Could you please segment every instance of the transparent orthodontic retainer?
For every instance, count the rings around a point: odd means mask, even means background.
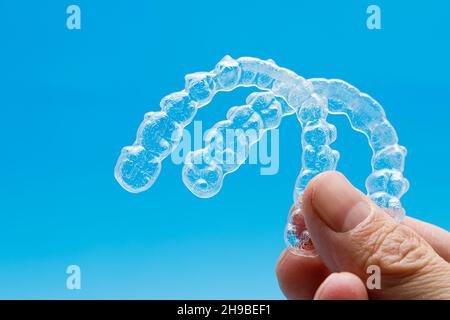
[[[336,127],[326,121],[328,114],[343,114],[347,116],[353,129],[366,135],[373,152],[372,161],[372,172],[366,180],[366,188],[369,197],[399,222],[406,214],[399,199],[408,190],[409,182],[403,177],[406,149],[398,144],[398,138],[394,128],[389,122],[381,105],[369,96],[342,80],[312,79],[307,80],[287,69],[277,66],[273,60],[262,60],[245,56],[236,60],[226,55],[212,71],[194,73],[185,76],[185,89],[168,95],[160,101],[161,111],[146,113],[137,133],[134,145],[124,147],[115,167],[115,178],[124,189],[136,193],[149,189],[156,180],[161,170],[161,162],[180,144],[183,128],[191,123],[198,109],[208,104],[218,91],[229,91],[242,86],[253,86],[264,91],[249,94],[245,105],[229,108],[226,119],[215,124],[207,134],[205,148],[188,153],[182,173],[183,182],[192,193],[201,198],[210,198],[220,191],[225,176],[238,169],[248,156],[249,147],[259,141],[265,132],[278,127],[283,117],[296,114],[302,128],[302,166],[294,187],[294,207],[289,216],[285,232],[285,242],[296,254],[312,256],[316,254],[304,222],[300,200],[307,184],[313,177],[322,172],[336,169],[340,154],[329,145],[336,140]],[[238,133],[230,144],[225,137],[227,129]],[[250,130],[255,134],[245,134]]]

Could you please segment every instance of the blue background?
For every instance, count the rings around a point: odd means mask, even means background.
[[[305,77],[341,78],[375,97],[384,107],[408,152],[405,175],[411,182],[410,191],[402,198],[408,214],[450,229],[450,217],[447,210],[450,174],[448,169],[450,108],[449,25],[450,2],[446,1],[241,1],[122,1],[0,1],[0,143],[0,298],[282,298],[274,272],[277,257],[284,247],[282,235],[292,197],[293,184],[300,167],[300,129],[295,117],[285,118],[280,131],[280,170],[276,176],[260,176],[258,165],[246,165],[227,177],[220,195],[208,200],[198,199],[185,188],[181,180],[181,168],[166,160],[161,176],[151,190],[138,195],[127,193],[114,180],[113,169],[121,147],[132,143],[138,126],[145,112],[158,109],[158,102],[165,94],[183,89],[185,73],[208,71],[225,55],[269,58]],[[364,136],[352,131],[345,118],[334,116],[329,118],[338,128],[338,140],[333,146],[341,152],[340,168],[360,189],[369,173],[371,151]],[[242,104],[250,89],[241,89],[229,94],[222,93],[196,116],[206,129],[224,117],[228,107]],[[382,30],[369,31],[366,27],[366,7],[374,2],[382,9]],[[82,272],[82,290],[67,291],[65,269],[70,264],[80,265]],[[66,7],[71,4],[80,5],[82,13],[82,30],[66,29]]]

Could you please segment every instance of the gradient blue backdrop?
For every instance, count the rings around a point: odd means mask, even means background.
[[[190,72],[210,70],[224,55],[270,58],[306,77],[342,78],[375,97],[384,107],[408,152],[405,176],[411,180],[411,190],[402,198],[408,214],[450,229],[450,217],[447,209],[450,174],[448,169],[450,108],[449,25],[450,2],[446,1],[239,1],[91,1],[26,1],[0,0],[0,142],[0,298],[282,298],[274,273],[275,263],[284,246],[282,235],[292,196],[292,187],[300,165],[300,129],[295,117],[285,119],[280,132],[280,172],[274,176],[261,176],[257,165],[246,165],[227,178],[221,193],[210,200],[198,199],[185,188],[181,180],[181,167],[165,161],[163,172],[151,191],[136,195],[128,193],[114,181],[113,168],[122,146],[132,143],[137,127],[146,111],[157,110],[160,97],[183,88],[183,76]],[[353,132],[344,118],[333,116],[330,120],[338,127],[338,140],[334,145],[342,154],[339,167],[360,189],[370,170],[371,152],[363,135]],[[250,90],[243,89],[230,94],[219,94],[212,104],[198,113],[206,128],[224,117],[228,106],[242,104]],[[67,291],[65,269],[71,263],[82,268],[82,291]],[[382,30],[371,31],[366,28],[366,7],[374,2],[382,8]],[[66,28],[66,6],[78,4],[82,11],[82,31],[71,31]]]

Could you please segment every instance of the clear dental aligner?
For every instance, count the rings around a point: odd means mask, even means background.
[[[218,91],[229,91],[242,86],[254,86],[264,91],[249,94],[245,105],[230,108],[224,121],[216,123],[210,131],[204,148],[190,152],[186,158],[182,176],[185,184],[193,194],[202,198],[212,197],[220,191],[225,175],[237,170],[247,157],[249,147],[260,139],[264,132],[278,127],[283,116],[296,114],[302,128],[302,167],[295,183],[294,192],[295,208],[289,217],[285,234],[286,244],[300,254],[314,254],[308,232],[305,227],[299,200],[308,182],[319,173],[336,169],[340,154],[329,146],[336,138],[336,128],[327,122],[327,114],[343,114],[347,116],[354,130],[365,134],[373,151],[372,162],[372,172],[366,181],[367,193],[376,204],[384,208],[399,222],[405,214],[400,202],[401,196],[407,191],[409,183],[403,176],[406,149],[398,144],[396,132],[386,118],[383,108],[373,99],[342,80],[311,79],[306,80],[289,70],[276,65],[274,61],[247,57],[236,59],[226,55],[212,71],[189,74],[185,78],[185,89],[166,96],[160,101],[161,111],[147,113],[138,130],[134,144],[123,148],[115,168],[115,177],[122,187],[131,192],[142,192],[151,187],[161,171],[161,163],[180,143],[183,128],[192,121],[198,109],[208,104]],[[225,137],[228,129],[238,132],[232,144]],[[245,134],[250,130],[257,134],[251,135]]]

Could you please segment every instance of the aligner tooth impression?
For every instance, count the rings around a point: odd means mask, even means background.
[[[296,254],[311,256],[316,255],[304,221],[299,200],[308,182],[319,173],[336,169],[340,154],[329,145],[336,140],[336,128],[327,122],[327,114],[343,114],[347,116],[353,129],[366,135],[372,151],[372,172],[366,180],[366,189],[369,197],[399,222],[406,214],[400,202],[401,196],[408,190],[409,182],[403,176],[406,148],[399,145],[396,131],[389,122],[381,105],[369,96],[344,81],[335,79],[305,79],[291,71],[276,65],[274,61],[247,57],[236,59],[226,56],[209,72],[199,72],[187,75],[185,89],[168,95],[160,101],[161,111],[147,113],[138,130],[135,142],[123,148],[115,167],[115,178],[125,190],[136,193],[149,189],[159,176],[162,162],[180,143],[183,128],[192,122],[198,109],[208,104],[218,91],[231,91],[238,87],[255,87],[263,91],[250,94],[244,105],[232,108],[228,111],[226,119],[215,124],[203,149],[191,151],[186,157],[182,173],[183,182],[192,193],[201,198],[210,198],[220,191],[225,176],[238,169],[248,156],[249,147],[258,142],[264,132],[279,127],[283,116],[296,115],[302,128],[302,166],[294,186],[294,208],[289,216],[285,231],[285,242]],[[233,144],[224,143],[226,129],[241,129],[243,133],[251,130],[255,133],[249,138],[244,134]]]

